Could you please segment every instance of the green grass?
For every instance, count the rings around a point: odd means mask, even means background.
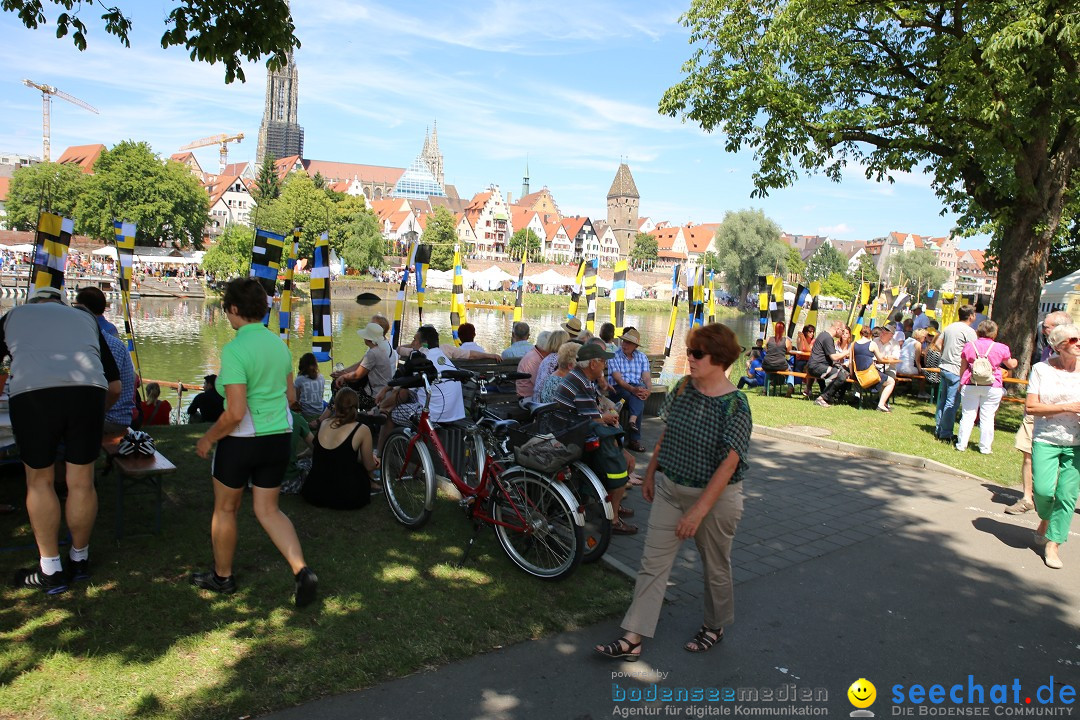
[[[53,599],[29,590],[0,589],[0,718],[193,718],[250,716],[340,692],[361,688],[506,645],[593,623],[623,610],[630,600],[631,582],[600,564],[581,567],[569,581],[554,584],[535,579],[512,566],[489,529],[481,532],[465,569],[455,567],[472,529],[454,503],[441,501],[430,524],[419,533],[408,533],[393,520],[382,497],[363,510],[343,513],[312,508],[296,497],[283,497],[281,506],[297,526],[307,559],[320,576],[321,601],[301,612],[291,607],[292,577],[285,563],[257,524],[247,500],[241,513],[236,572],[241,590],[233,596],[215,596],[188,585],[189,572],[209,567],[211,494],[208,463],[193,454],[199,426],[153,428],[159,449],[179,467],[168,480],[162,535],[128,538],[118,545],[112,539],[114,476],[99,478],[100,513],[92,547],[93,580]],[[21,514],[0,516],[0,545],[33,544],[22,501],[21,471],[0,475],[0,502],[14,502]],[[36,562],[36,552],[31,548],[1,554],[7,571]]]
[[[825,428],[831,431],[829,439],[897,452],[937,461],[1001,485],[1019,485],[1021,456],[1013,447],[1015,435],[1022,418],[1022,405],[1003,402],[996,415],[993,455],[982,455],[977,448],[980,427],[973,429],[968,452],[959,452],[951,445],[936,440],[933,435],[935,407],[929,402],[904,394],[891,400],[892,414],[876,412],[870,401],[862,411],[848,405],[835,405],[827,409],[795,396],[789,399],[781,396],[763,397],[759,388],[746,390],[755,424],[780,428],[788,426],[812,426]]]

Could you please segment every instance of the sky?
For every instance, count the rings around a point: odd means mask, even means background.
[[[539,3],[522,0],[477,0],[472,3],[348,0],[291,0],[300,48],[294,56],[299,70],[299,120],[304,129],[306,158],[407,168],[421,151],[425,134],[436,122],[447,182],[467,197],[494,184],[517,199],[527,165],[532,192],[547,185],[564,214],[606,219],[606,195],[620,162],[628,162],[640,194],[640,216],[674,223],[720,222],[728,211],[759,208],[789,234],[823,234],[841,240],[870,240],[894,231],[933,236],[947,235],[955,224],[920,173],[896,173],[894,183],[870,181],[855,167],[837,184],[821,176],[801,177],[793,186],[752,198],[753,153],[727,153],[723,136],[656,112],[664,91],[682,78],[681,65],[690,57],[689,33],[678,21],[689,0],[586,0],[576,3]],[[27,31],[12,13],[0,13],[0,151],[41,155],[41,93],[21,85],[23,78],[51,85],[98,108],[98,116],[57,98],[52,105],[52,158],[71,145],[141,140],[166,157],[192,141],[221,133],[246,135],[240,144],[229,144],[230,162],[254,161],[265,91],[265,66],[245,64],[247,83],[224,84],[224,66],[191,62],[183,49],[159,47],[170,3],[163,0],[116,0],[134,23],[130,49],[122,47],[85,8],[81,16],[91,29],[86,52],[77,52],[69,38],[57,39],[51,25]],[[217,147],[195,151],[204,170],[217,171]],[[986,237],[961,239],[960,248],[986,247]]]

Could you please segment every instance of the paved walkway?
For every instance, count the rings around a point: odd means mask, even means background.
[[[853,709],[846,696],[848,686],[863,676],[877,685],[878,699],[871,709],[880,717],[893,715],[894,686],[966,683],[1010,684],[1018,678],[1025,698],[1050,681],[1080,686],[1080,551],[1064,548],[1065,570],[1049,571],[1029,543],[1036,516],[1006,516],[995,488],[967,478],[904,467],[755,434],[743,516],[734,546],[737,618],[722,644],[705,655],[690,654],[680,648],[701,622],[701,567],[692,543],[685,544],[674,571],[656,639],[645,644],[641,663],[609,662],[592,654],[591,645],[617,638],[619,618],[533,642],[527,642],[358,692],[329,698],[270,715],[275,718],[596,718],[626,715],[625,710],[679,717],[750,716],[739,707],[791,717],[790,703],[760,700],[765,689],[777,696],[806,691],[824,700],[795,704],[798,711],[846,717]],[[695,687],[758,694],[758,701],[643,703],[617,700],[621,693]],[[629,500],[643,533],[614,539],[609,553],[615,566],[636,572],[647,522],[648,506],[634,490]],[[654,419],[644,427],[646,446],[659,428]]]

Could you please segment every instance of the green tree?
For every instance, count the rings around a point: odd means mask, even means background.
[[[254,232],[252,228],[241,224],[228,224],[215,242],[205,253],[201,266],[204,271],[212,274],[219,280],[248,275],[250,267]]]
[[[190,60],[214,64],[220,61],[225,65],[225,82],[230,83],[235,79],[245,82],[242,63],[245,59],[254,62],[268,54],[267,68],[276,68],[284,65],[293,49],[299,47],[287,0],[230,0],[226,9],[220,0],[182,0],[165,18],[167,28],[161,39],[161,47],[183,46],[189,53]],[[58,39],[70,34],[78,50],[86,50],[88,29],[78,15],[83,8],[96,6],[101,10],[105,33],[116,36],[125,47],[130,47],[129,36],[133,24],[120,8],[106,5],[113,0],[2,0],[0,10],[17,13],[20,21],[31,30],[49,24],[46,9],[61,10],[53,20]]]
[[[48,210],[65,217],[74,218],[77,201],[85,186],[87,177],[77,164],[40,163],[21,167],[15,171],[11,179],[8,197],[5,205],[7,226],[14,230],[31,231],[36,229],[41,210]]]
[[[629,256],[630,265],[636,269],[645,270],[651,269],[656,263],[658,259],[658,247],[656,237],[650,234],[639,232],[634,239]]]
[[[960,214],[960,230],[989,229],[995,234],[991,249],[1000,269],[993,311],[1001,329],[1000,337],[1021,360],[1020,376],[1026,373],[1049,251],[1061,231],[1062,210],[1076,195],[1076,168],[1080,158],[1080,128],[1075,101],[1080,94],[1080,17],[1074,0],[867,2],[863,0],[694,0],[683,18],[695,49],[683,68],[687,76],[663,94],[660,111],[697,122],[707,131],[722,127],[729,152],[752,147],[759,166],[753,177],[756,195],[792,184],[802,171],[822,172],[835,181],[853,164],[863,167],[868,178],[885,181],[894,172],[926,172],[946,210]]]
[[[864,252],[860,255],[856,266],[853,271],[849,273],[849,279],[853,285],[862,282],[878,283],[879,277],[879,273],[873,258]]]
[[[788,273],[796,280],[801,279],[806,279],[805,274],[807,267],[807,263],[802,260],[801,254],[797,248],[793,247],[788,247],[787,262]]]
[[[823,243],[807,260],[804,275],[808,281],[820,281],[835,273],[846,274],[848,267],[848,263],[846,257],[830,243]]]
[[[529,228],[521,228],[513,233],[508,244],[508,252],[511,259],[518,261],[526,254],[528,262],[537,262],[541,260],[542,243],[538,235]]]
[[[257,176],[254,190],[252,194],[256,203],[262,205],[280,196],[281,184],[274,164],[276,160],[268,154],[264,159]]]
[[[163,162],[145,142],[123,141],[109,150],[103,151],[94,166],[92,175],[88,177],[76,207],[76,230],[97,239],[108,241],[114,237],[113,220],[129,220],[137,225],[136,244],[145,246],[176,245],[183,247],[201,247],[203,232],[209,222],[209,200],[206,192],[186,165],[170,160]]]
[[[426,227],[421,238],[421,242],[432,246],[432,253],[430,263],[431,268],[442,271],[453,269],[453,257],[455,244],[459,243],[456,230],[456,222],[453,214],[446,207],[440,206],[427,219]]]
[[[948,271],[937,264],[937,256],[933,251],[925,249],[915,249],[915,250],[900,252],[890,257],[887,269],[888,281],[894,285],[903,282],[903,286],[909,293],[919,294],[928,289],[940,289],[949,276]]]
[[[715,235],[715,243],[718,266],[724,277],[724,282],[730,292],[742,302],[750,290],[757,287],[759,276],[776,272],[783,273],[787,271],[786,264],[788,246],[780,239],[781,229],[760,210],[741,210],[736,212],[727,212]]]
[[[289,234],[298,226],[302,228],[298,257],[312,257],[315,241],[321,233],[330,229],[330,221],[335,209],[334,204],[323,191],[316,188],[310,176],[303,172],[296,171],[287,176],[279,196],[260,208],[257,220],[259,227],[281,234]],[[331,247],[339,254],[342,250],[344,235],[335,235]]]
[[[315,187],[321,190],[326,189],[326,182],[324,176],[322,176],[321,172],[317,171],[315,175],[313,176],[312,181]]]
[[[371,267],[380,269],[386,267],[384,256],[386,244],[380,230],[377,216],[367,207],[363,197],[348,196],[334,206],[336,219],[331,237],[341,235],[341,256],[349,266],[364,271]]]
[[[835,272],[828,275],[822,282],[821,294],[825,296],[837,298],[849,302],[854,296],[854,286],[842,273]]]

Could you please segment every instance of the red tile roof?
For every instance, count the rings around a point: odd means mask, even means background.
[[[585,223],[589,221],[589,218],[585,216],[575,216],[571,217],[563,218],[562,223],[565,230],[568,236],[573,239],[581,232]]]
[[[66,149],[56,162],[62,164],[79,164],[84,174],[92,174],[94,164],[102,152],[106,150],[106,146],[102,144],[90,144],[92,145],[72,146]]]
[[[312,178],[318,172],[328,181],[335,181],[350,180],[357,178],[361,181],[394,186],[405,172],[404,168],[388,167],[309,159],[302,161],[305,169]]]

